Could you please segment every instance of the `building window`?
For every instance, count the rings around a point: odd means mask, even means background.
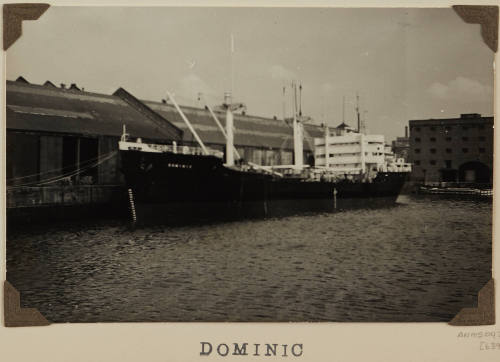
[[[484,125],[480,125],[479,124],[478,129],[483,130],[484,129]]]
[[[479,153],[485,153],[485,148],[479,148]]]
[[[468,148],[463,148],[462,151],[464,153],[468,153]]]
[[[432,131],[435,131],[437,129],[434,127],[430,127],[431,132]]]
[[[416,165],[420,165],[420,160],[415,160],[414,163]]]
[[[470,139],[467,137],[462,137],[462,141],[467,141]]]
[[[446,149],[446,153],[452,153],[452,149],[448,148]]]
[[[436,153],[436,149],[432,148],[431,150],[430,148],[430,153],[435,154]]]
[[[452,161],[450,160],[445,160],[445,167],[449,169],[450,168],[452,167]]]
[[[416,154],[419,154],[420,153],[420,149],[416,149],[414,150]]]
[[[464,130],[468,130],[469,127],[467,126],[462,126],[463,131]]]
[[[445,129],[445,133],[448,133],[451,129],[451,127],[450,126],[446,126]]]
[[[485,137],[483,136],[479,136],[479,141],[485,141]]]
[[[445,137],[446,141],[450,142],[452,139],[451,137],[446,137],[446,139]]]
[[[432,142],[436,142],[436,138],[435,137],[431,137],[430,140]]]
[[[418,133],[420,131],[420,127],[415,127],[415,129]]]
[[[418,137],[416,137],[415,140],[415,142],[419,142],[422,140]]]
[[[430,164],[432,165],[436,165],[436,161],[434,160],[430,160]]]

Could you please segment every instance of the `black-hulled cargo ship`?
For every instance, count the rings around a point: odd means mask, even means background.
[[[370,202],[394,203],[404,183],[406,174],[394,172],[380,173],[369,182],[359,180],[324,181],[303,177],[289,177],[243,165],[228,167],[224,165],[222,152],[208,150],[210,154],[202,154],[201,148],[183,146],[150,144],[139,142],[120,141],[122,168],[130,192],[135,221],[140,222],[158,221],[180,223],[203,219],[228,219],[281,216],[307,212],[326,212],[358,205],[369,206]]]
[[[368,179],[362,175],[357,179],[327,180],[313,176],[302,163],[303,125],[295,113],[293,120],[295,165],[283,166],[292,169],[289,177],[271,169],[248,163],[234,161],[238,153],[234,146],[233,112],[244,107],[242,103],[232,103],[230,94],[226,93],[223,107],[226,111],[226,128],[222,126],[210,106],[206,106],[226,140],[226,154],[207,148],[171,94],[166,93],[198,143],[200,147],[179,146],[174,142],[170,145],[164,145],[143,143],[140,139],[130,140],[125,128],[119,145],[123,171],[129,192],[129,199],[133,220],[140,223],[154,221],[181,223],[203,219],[230,219],[280,216],[308,212],[322,212],[381,203],[394,203],[405,181],[406,173],[390,172],[377,173],[376,177]]]

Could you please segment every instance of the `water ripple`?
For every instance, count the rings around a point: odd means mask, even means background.
[[[23,305],[38,308],[49,320],[57,322],[128,321],[448,321],[463,307],[475,305],[478,291],[491,277],[491,205],[486,203],[411,198],[394,207],[377,210],[357,210],[338,213],[182,227],[151,227],[132,231],[120,221],[69,223],[8,233],[7,278],[21,292]]]

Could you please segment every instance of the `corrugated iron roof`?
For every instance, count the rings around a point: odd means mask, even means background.
[[[236,146],[248,146],[253,147],[293,149],[293,130],[291,126],[287,124],[282,120],[266,118],[248,115],[235,114],[234,119],[234,125],[235,129],[234,140]],[[225,140],[223,136],[208,110],[200,108],[186,107],[181,108],[198,133],[202,140],[207,143],[224,144]],[[184,130],[184,141],[193,141],[194,138],[173,105],[167,104],[161,102],[143,101],[147,105],[175,125]],[[311,146],[308,142],[304,142],[304,149],[312,151],[313,137],[323,137],[324,131],[318,126],[305,124],[307,138],[309,135]],[[215,112],[218,119],[224,126],[225,122],[225,112]]]
[[[120,136],[122,132],[122,126],[126,124],[128,132],[139,137],[161,140],[165,138],[160,128],[143,114],[118,97],[81,91],[74,89],[65,89],[7,81],[7,129],[92,135]]]
[[[147,114],[151,110],[173,125],[172,129],[183,130],[182,140],[188,142],[195,142],[194,138],[173,105],[158,102],[142,101],[146,108],[140,109],[115,95],[107,95],[72,89],[62,89],[49,84],[43,86],[21,82],[7,81],[7,129],[96,135],[121,136],[123,123],[127,126],[127,132],[133,136],[168,141],[175,139]],[[235,145],[264,148],[293,149],[293,128],[281,120],[238,114],[234,116],[235,132]],[[212,118],[208,110],[197,108],[180,106],[203,141],[208,144],[225,144],[225,139]],[[323,130],[318,126],[305,124],[305,133],[310,142],[304,142],[304,150],[311,150],[312,137],[323,137]],[[215,112],[221,123],[225,124],[225,112]]]

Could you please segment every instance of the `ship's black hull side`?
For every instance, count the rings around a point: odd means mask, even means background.
[[[367,183],[344,181],[335,183],[323,181],[306,181],[302,179],[276,177],[268,174],[248,171],[242,171],[224,167],[221,160],[216,157],[165,153],[149,153],[134,151],[121,151],[122,167],[128,188],[132,190],[137,221],[141,223],[162,221],[172,223],[180,223],[208,219],[229,219],[282,216],[307,212],[329,212],[337,208],[341,209],[348,208],[351,203],[356,205],[356,199],[367,201],[372,199],[389,203],[394,202],[404,182],[404,175],[393,173],[381,174],[371,183]]]

